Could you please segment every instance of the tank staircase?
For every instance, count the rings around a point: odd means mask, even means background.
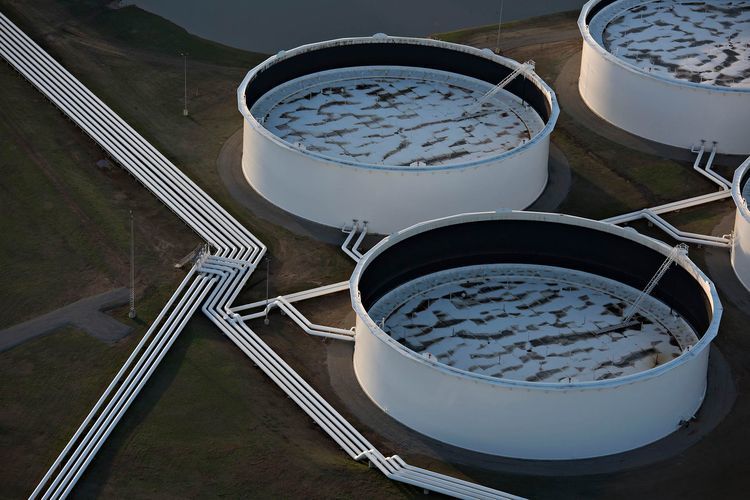
[[[518,76],[522,74],[526,75],[526,74],[535,70],[535,62],[532,60],[528,60],[517,67],[496,85],[482,96],[473,104],[466,109],[462,114],[461,118],[482,116],[482,106],[492,98],[496,94],[503,89],[509,84]]]
[[[685,243],[680,243],[673,248],[649,281],[634,300],[625,311],[622,320],[616,324],[606,326],[591,332],[592,335],[596,336],[640,325],[640,321],[634,319],[635,315],[639,312],[641,304],[646,297],[649,296],[669,269],[672,264],[681,256],[687,255],[688,247]]]
[[[623,319],[623,323],[627,323],[631,321],[640,308],[641,303],[649,296],[669,269],[674,261],[681,256],[687,255],[688,247],[686,244],[682,243],[675,246],[644,288],[627,310]]]

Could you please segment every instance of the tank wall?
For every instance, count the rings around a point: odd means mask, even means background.
[[[381,38],[347,38],[311,44],[277,54],[251,71],[251,77],[241,91],[240,98],[248,109],[265,93],[282,84],[298,77],[327,70],[359,66],[412,66],[456,73],[485,81],[494,85],[503,80],[519,63],[477,48],[430,39],[387,37]],[[555,120],[557,114],[555,98],[538,76],[533,75],[528,78],[514,78],[504,89],[528,102],[545,122]]]
[[[738,278],[750,292],[750,222],[742,215],[740,208],[736,212],[734,236],[731,257],[731,262],[734,270]]]
[[[499,218],[492,220],[462,218],[464,223],[440,225],[420,224],[424,231],[408,230],[389,237],[386,243],[373,250],[357,284],[358,298],[367,310],[386,293],[413,279],[447,269],[464,266],[503,263],[520,263],[555,266],[591,273],[624,283],[636,289],[642,289],[663,262],[665,247],[648,244],[632,230],[617,227],[615,231],[603,231],[602,226],[613,230],[616,226],[585,222],[574,217],[524,212],[522,219],[520,214],[506,214],[510,219]],[[671,306],[687,320],[696,331],[704,331],[709,327],[715,305],[711,303],[704,281],[682,266],[671,266],[652,292],[653,296]]]
[[[415,264],[405,256],[415,253],[419,273],[442,257],[454,267],[465,265],[465,254],[495,260],[496,249],[520,255],[513,262],[537,262],[535,255],[555,255],[564,261],[563,267],[577,268],[605,257],[632,264],[653,253],[655,269],[671,247],[630,229],[562,214],[504,211],[492,213],[464,214],[421,223],[386,237],[359,260],[350,280],[350,295],[357,318],[354,369],[362,388],[379,407],[404,424],[431,437],[464,448],[491,454],[528,459],[580,459],[622,452],[651,443],[675,431],[681,422],[695,415],[705,395],[709,347],[717,333],[723,310],[715,287],[693,262],[683,257],[664,278],[696,299],[687,301],[699,309],[705,300],[708,318],[702,321],[703,311],[692,319],[700,340],[681,356],[651,369],[626,376],[592,382],[550,383],[500,379],[474,374],[438,363],[411,351],[383,332],[367,312],[373,300],[386,288],[391,289],[411,276],[400,276]],[[589,247],[603,247],[597,255],[583,253],[577,265],[569,240],[589,241]],[[628,257],[608,255],[612,241],[619,241]],[[517,244],[540,234],[550,241],[535,240],[523,247]],[[605,259],[599,267],[606,277],[613,271]],[[675,306],[675,294],[666,294],[663,302]],[[643,246],[645,254],[635,251],[633,244]],[[513,238],[496,238],[503,233],[514,234]],[[420,249],[437,247],[434,255]],[[452,232],[454,239],[444,237],[444,230]]]
[[[368,221],[368,231],[387,234],[421,221],[460,213],[503,208],[522,209],[531,204],[541,193],[546,185],[548,170],[549,135],[538,137],[524,149],[514,151],[512,156],[470,167],[428,171],[383,170],[342,165],[332,161],[307,155],[284,145],[265,134],[245,118],[242,166],[245,177],[255,190],[274,204],[296,215],[325,225],[340,227],[355,219]]]
[[[639,447],[665,436],[677,429],[681,420],[689,419],[699,408],[705,393],[708,349],[703,349],[687,362],[657,376],[622,385],[582,389],[578,388],[550,390],[514,386],[509,383],[494,383],[455,374],[404,354],[393,347],[373,334],[365,322],[357,317],[354,371],[363,389],[378,406],[397,420],[419,432],[456,446],[490,454],[529,459],[576,459],[606,455]]]
[[[612,56],[605,53],[589,37],[584,39],[579,84],[580,96],[593,112],[614,125],[636,135],[669,145],[687,148],[702,140],[717,141],[719,152],[727,154],[750,154],[750,142],[747,132],[750,128],[750,93],[715,89],[685,85],[660,79],[625,67]]]

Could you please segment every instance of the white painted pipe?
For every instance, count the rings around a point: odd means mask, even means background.
[[[712,165],[717,151],[717,144],[714,143],[704,170],[699,166],[705,152],[705,144],[702,143],[699,149],[694,148],[690,151],[698,153],[693,165],[693,169],[709,179],[720,187],[720,191],[676,201],[655,207],[644,209],[605,219],[602,221],[613,224],[621,224],[645,218],[676,240],[688,243],[727,248],[731,248],[731,240],[726,237],[719,237],[682,231],[677,228],[658,215],[731,197],[731,183],[718,174],[711,170]]]
[[[50,95],[49,90],[45,88],[41,88],[44,86],[38,84],[40,83],[39,82],[35,82],[33,78],[29,78],[33,83],[49,97],[57,104],[60,105],[60,102],[53,97],[55,96]],[[122,122],[121,127],[121,132],[123,128],[126,132],[128,129],[136,136],[141,140],[141,142],[145,144],[155,152],[155,151],[151,145],[149,144],[128,127],[127,126],[124,122]],[[209,204],[213,205],[216,209],[221,210],[218,206],[213,200],[208,197],[201,191],[202,197],[198,197],[200,202],[204,202],[202,201],[207,200]],[[42,51],[41,51],[51,62],[58,66],[60,72],[69,75],[64,69],[55,63],[54,62],[47,54]],[[185,180],[187,180],[182,173],[178,171],[173,165],[169,164],[172,168],[167,170],[173,173],[177,172],[177,174],[182,176]],[[254,240],[254,236],[250,235],[250,239],[255,241],[254,242],[255,246],[262,246],[262,244],[256,240]],[[178,210],[174,210],[174,208],[172,209],[179,215],[183,216],[183,219],[187,221],[189,223],[193,222],[189,220],[186,220],[182,213],[181,215]],[[240,224],[234,224],[235,228],[240,227],[243,231],[249,235],[249,233],[245,230],[238,225]],[[79,87],[84,89],[88,92],[77,80],[75,80],[76,84],[78,84]],[[148,182],[144,182],[144,185],[147,185],[152,191],[156,191],[152,188],[153,187],[148,185]],[[86,130],[85,123],[79,123],[79,127],[80,126]],[[108,112],[112,115],[117,116],[108,109],[109,108],[106,108]],[[54,89],[58,86],[53,84],[49,86]],[[7,27],[7,19],[3,19],[4,23]],[[95,99],[100,103],[95,97],[91,94],[92,99]],[[196,189],[198,188],[193,185],[191,187]],[[167,162],[166,161],[162,156],[163,162]],[[249,250],[250,253],[253,253],[253,250]],[[56,78],[61,78],[60,75]],[[71,75],[70,78],[74,80]],[[89,129],[86,131],[90,133]],[[29,77],[29,74],[25,76]],[[33,44],[34,43],[29,41],[29,42]],[[227,216],[228,214],[223,213]],[[64,81],[64,76],[62,78]],[[103,104],[100,106],[104,106]],[[164,169],[160,169],[158,170],[162,170]],[[8,54],[3,54],[6,55]],[[232,221],[235,222],[237,221]]]
[[[235,316],[229,306],[235,299],[266,251],[266,247],[116,114],[5,17],[0,13],[0,53],[18,71],[109,154],[204,239],[218,253],[209,257],[201,257],[149,329],[32,495],[36,497],[48,483],[56,469],[61,469],[43,496],[58,498],[67,496],[113,429],[158,365],[200,303],[205,313],[348,453],[358,455],[366,450],[378,469],[393,479],[463,498],[508,498],[505,494],[463,481],[409,466],[398,458],[386,459],[246,325],[227,321]],[[331,285],[283,297],[278,302],[293,318],[322,331],[335,332],[333,328],[310,324],[291,302],[348,288],[348,283]],[[354,259],[362,256],[358,249],[367,231],[366,224],[351,250],[347,248],[359,227],[354,227],[345,245]],[[195,278],[199,265],[201,275]]]
[[[349,245],[355,234],[359,228],[359,222],[356,220],[354,220],[351,230],[348,231],[344,229],[341,230],[344,232],[348,232],[348,235],[341,246],[342,251],[356,262],[359,260],[359,257],[349,249]]]
[[[693,165],[693,169],[711,181],[719,186],[721,190],[726,190],[731,189],[731,183],[713,171],[711,169],[717,150],[717,144],[714,143],[708,159],[705,168],[700,168],[700,163],[704,153],[705,147],[703,144],[700,148],[699,153]]]
[[[274,305],[285,312],[301,329],[310,335],[349,341],[354,341],[354,333],[350,330],[320,325],[312,323],[297,309],[289,303],[282,297],[278,297],[275,302],[266,307],[265,313]]]
[[[322,296],[347,290],[349,289],[349,281],[345,281],[327,285],[282,296],[290,303],[314,298]],[[263,300],[231,308],[232,312],[237,312],[254,309],[265,306],[276,299]]]
[[[157,326],[161,321],[176,299],[182,292],[185,286],[192,278],[195,272],[195,268],[191,268],[188,273],[157,317],[113,379],[77,430],[72,438],[68,442],[62,452],[57,458],[38,485],[31,494],[31,498],[37,497],[41,490],[42,486],[48,482],[53,472],[58,468],[63,457],[69,452],[71,448],[91,421],[95,413],[97,413],[102,404],[109,396],[113,388],[117,385],[124,374],[134,362],[138,354],[149,341]]]
[[[719,247],[726,247],[730,246],[731,242],[728,238],[705,235],[689,232],[685,232],[680,230],[657,215],[647,209],[643,211],[644,217],[672,236],[675,240],[686,242]]]
[[[203,300],[215,280],[203,280],[188,298],[184,304],[184,308],[177,316],[179,323],[171,326],[167,336],[158,344],[157,349],[149,358],[150,365],[146,372],[142,373],[138,383],[131,391],[126,401],[119,403],[115,409],[116,413],[109,416],[104,422],[105,428],[98,431],[95,437],[96,441],[89,444],[81,458],[86,457],[82,465],[78,467],[77,472],[63,492],[61,498],[67,497],[71,490],[121,418],[157,367],[197,308]],[[78,466],[78,462],[73,466]]]
[[[363,240],[367,233],[367,221],[364,221],[362,227],[361,232],[358,238],[354,244],[351,249],[351,253],[356,257],[355,262],[362,258],[363,254],[359,252],[359,248]]]
[[[261,368],[320,425],[348,453],[354,456],[363,450],[359,448],[369,449],[373,446],[354,445],[355,442],[365,440],[347,422],[273,351],[243,323],[228,323],[216,309],[216,305],[221,302],[221,298],[225,293],[233,278],[228,278],[225,283],[219,286],[204,304],[203,311]],[[340,436],[334,429],[345,433]],[[361,450],[354,453],[357,448]]]
[[[139,357],[135,367],[128,374],[123,382],[90,429],[85,435],[69,460],[62,466],[60,471],[42,498],[46,500],[51,497],[58,498],[64,498],[67,493],[61,493],[61,488],[70,489],[66,486],[71,481],[75,482],[80,474],[76,474],[71,480],[71,475],[76,472],[83,461],[87,464],[93,456],[91,451],[96,442],[97,451],[101,445],[98,439],[103,431],[103,426],[107,426],[122,404],[123,398],[131,393],[133,381],[139,379],[143,372],[154,361],[154,354],[158,355],[164,344],[165,339],[174,331],[174,320],[180,318],[185,307],[190,305],[185,299],[192,299],[199,284],[200,280],[195,280],[190,286],[164,324],[159,330],[153,342],[149,343],[143,356]]]

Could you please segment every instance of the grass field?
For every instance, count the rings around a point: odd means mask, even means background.
[[[105,155],[25,81],[4,64],[0,68],[0,103],[7,112],[0,121],[2,173],[2,231],[13,236],[0,242],[2,326],[12,324],[91,294],[128,283],[128,210],[132,208],[138,217],[137,248],[140,323],[134,335],[111,347],[73,329],[66,329],[0,354],[0,443],[2,463],[13,464],[0,471],[0,497],[17,497],[29,493],[124,360],[184,273],[172,266],[200,240],[134,180],[119,168],[105,173],[94,166]],[[166,492],[174,496],[256,495],[278,496],[315,491],[326,497],[351,496],[360,491],[374,497],[395,496],[403,489],[349,459],[202,317],[192,322],[147,389],[80,484],[80,494],[147,497]],[[215,170],[215,159],[223,143],[241,124],[234,93],[239,80],[262,56],[204,41],[161,19],[134,8],[110,10],[95,2],[45,2],[36,3],[0,2],[0,7],[187,173],[268,244],[272,260],[272,290],[290,290],[347,278],[351,265],[336,247],[315,243],[254,218],[227,196]],[[189,51],[190,118],[182,117],[182,61],[177,52]],[[126,322],[126,307],[112,312]]]
[[[501,48],[512,44],[519,34],[535,33],[539,31],[546,32],[558,30],[573,29],[578,15],[575,10],[542,16],[506,22],[502,24],[499,40]],[[490,24],[447,32],[435,33],[430,37],[450,42],[494,48],[498,38],[497,34],[498,26],[496,22]]]
[[[129,210],[133,210],[138,222],[136,231],[139,295],[156,283],[169,284],[179,279],[181,274],[170,266],[200,241],[128,175],[119,169],[100,171],[95,163],[106,156],[24,80],[4,64],[0,68],[0,105],[4,111],[0,118],[0,162],[2,166],[0,231],[9,237],[0,238],[0,267],[3,271],[0,283],[0,327],[16,323],[86,296],[127,285],[129,260]]]
[[[184,273],[173,268],[173,264],[199,242],[171,213],[122,170],[100,171],[94,163],[105,155],[40,95],[5,64],[0,67],[0,105],[4,111],[0,117],[0,161],[2,176],[0,183],[0,230],[6,237],[0,238],[0,326],[7,326],[87,296],[128,284],[128,210],[133,210],[137,218],[137,281],[139,320],[132,322],[136,332],[112,347],[70,327],[49,335],[0,354],[0,444],[4,466],[0,470],[0,497],[17,497],[27,494],[73,432],[157,313]]]
[[[143,498],[168,496],[173,498],[246,497],[278,498],[285,497],[349,498],[360,495],[370,498],[395,497],[404,489],[365,467],[352,461],[301,411],[276,388],[259,369],[255,368],[233,344],[216,332],[215,328],[206,318],[199,316],[192,321],[160,366],[158,374],[142,394],[84,478],[78,491],[82,497]],[[312,349],[322,349],[318,343],[311,342]]]
[[[307,252],[289,252],[287,242],[300,242],[289,232],[254,217],[229,197],[215,168],[216,158],[223,144],[243,123],[236,106],[236,88],[247,71],[266,56],[230,48],[189,35],[186,31],[158,17],[131,6],[113,11],[105,6],[110,2],[92,0],[83,2],[45,0],[31,4],[5,0],[0,5],[25,29],[73,73],[224,207],[258,236],[269,248],[277,274],[276,286],[283,287],[335,276],[346,276],[350,266],[335,248],[309,240],[304,241]],[[190,54],[188,65],[188,118],[183,117],[183,61],[179,54],[183,50]]]
[[[139,312],[142,319],[135,334],[113,346],[105,345],[70,327],[0,354],[0,462],[0,497],[17,497],[29,493],[108,382],[183,275],[171,265],[198,244],[198,238],[135,181],[119,169],[104,173],[93,165],[104,154],[66,120],[36,91],[4,65],[0,69],[0,169],[0,231],[13,237],[0,238],[0,328],[88,295],[127,283],[128,210],[133,208],[138,218]],[[202,316],[194,318],[80,483],[78,496],[139,497],[384,497],[413,496],[418,492],[395,484],[351,460]],[[135,8],[109,9],[106,1],[0,0],[0,8],[270,247],[272,261],[271,294],[293,291],[348,278],[352,265],[336,247],[298,236],[253,216],[228,195],[216,171],[216,158],[224,142],[242,125],[234,91],[247,70],[265,56],[226,47],[194,37],[169,22]],[[711,185],[688,172],[689,165],[627,149],[592,132],[563,111],[552,139],[569,160],[574,175],[571,193],[560,210],[597,218],[711,190]],[[536,60],[539,73],[553,83],[566,59],[580,50],[579,42],[549,40],[543,45],[525,43],[543,33],[570,30],[576,16],[565,14],[510,24],[502,36],[510,57]],[[276,345],[295,367],[325,386],[325,350],[317,340],[304,337],[285,322],[272,322]],[[729,202],[674,216],[688,230],[708,231],[732,208]],[[503,477],[500,486],[513,492],[555,492],[554,481]],[[451,40],[472,42],[493,39],[493,27],[440,35]],[[190,53],[188,70],[190,118],[182,117],[182,50]],[[264,272],[255,274],[243,298],[264,293]],[[605,477],[591,487],[569,486],[568,492],[612,492]],[[321,319],[328,320],[349,312],[344,299]],[[730,324],[738,325],[747,317],[735,310]],[[125,309],[112,312],[124,321]]]

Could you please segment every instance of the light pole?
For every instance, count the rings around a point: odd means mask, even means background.
[[[498,54],[500,53],[500,37],[501,33],[502,15],[503,12],[504,0],[501,0],[500,5],[500,10],[499,17],[497,34],[496,39],[496,44],[495,53]]]
[[[128,314],[129,318],[133,319],[137,316],[135,308],[135,271],[134,264],[135,266],[134,257],[134,220],[132,210],[130,212],[130,240],[131,245],[130,252],[130,309]]]
[[[270,257],[267,256],[265,260],[266,260],[266,306],[269,302],[269,288],[270,266]],[[268,325],[270,322],[268,316],[268,307],[266,307],[266,314],[264,320],[264,324]]]
[[[188,53],[179,53],[183,57],[184,65],[184,101],[183,116],[189,116],[187,105],[187,59]]]

